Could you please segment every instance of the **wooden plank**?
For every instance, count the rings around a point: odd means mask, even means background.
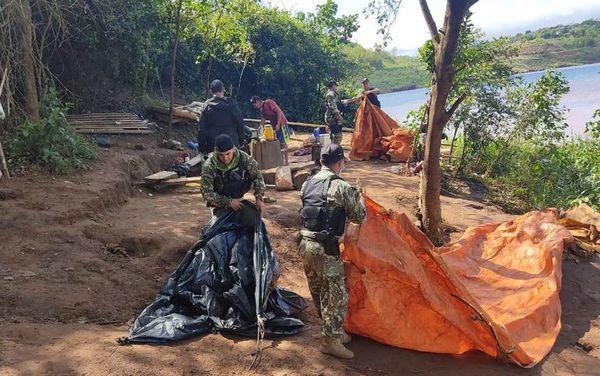
[[[293,162],[288,165],[290,168],[292,173],[308,168],[312,167],[316,167],[315,163],[311,161],[307,162]],[[275,167],[276,168],[271,168],[262,170],[260,171],[264,174],[268,174],[275,173],[277,168]]]
[[[187,110],[177,108],[173,108],[173,117],[183,118],[194,121],[198,121],[199,116],[197,113]],[[169,108],[165,108],[156,106],[146,106],[146,110],[157,113],[169,116],[169,112],[170,114]]]
[[[87,130],[106,131],[127,130],[133,130],[131,131],[138,130],[149,130],[149,128],[147,127],[74,127],[74,129],[79,130]]]
[[[306,127],[311,128],[318,128],[327,127],[327,125],[323,124],[304,123],[302,122],[288,122],[287,124],[290,126]],[[260,119],[251,119],[247,118],[249,119],[244,119],[245,122],[252,123],[260,124]],[[341,132],[346,132],[350,133],[354,132],[352,128],[343,127]],[[266,123],[271,123],[268,121],[266,121]]]
[[[188,183],[200,183],[201,181],[201,177],[183,177],[179,178],[169,179],[161,181],[160,180],[160,184],[165,186],[169,186],[184,185]]]
[[[202,162],[203,160],[203,158],[202,154],[200,154],[192,158],[187,162],[185,163],[193,167]]]
[[[109,126],[111,127],[106,126],[106,127],[90,125],[91,126],[75,126],[72,128],[79,129],[88,129],[109,130],[115,130],[126,129],[137,130],[142,129],[140,130],[149,129],[151,128],[139,126],[141,127],[129,126]]]
[[[86,120],[109,119],[114,119],[135,120],[139,120],[140,118],[139,116],[132,114],[125,114],[121,115],[104,115],[82,116],[67,116],[67,119],[72,120],[80,121],[81,120]]]
[[[84,134],[141,134],[139,135],[153,134],[153,131],[149,130],[106,130],[100,129],[102,130],[88,129],[83,129],[81,130],[75,130],[79,133]]]
[[[67,115],[70,116],[89,116],[104,115],[102,116],[111,115],[135,115],[135,114],[128,112],[96,112],[92,113],[87,113],[71,114]]]
[[[125,114],[115,115],[96,114],[90,115],[67,115],[67,119],[74,120],[84,120],[107,119],[141,119],[141,117],[135,114],[129,114],[123,113]]]
[[[147,124],[147,121],[139,120],[140,119],[134,120],[117,120],[97,119],[99,120],[87,121],[69,121],[70,124],[75,125],[118,125],[139,124]]]
[[[148,184],[163,184],[167,181],[171,181],[174,183],[165,185],[178,185],[193,182],[199,182],[201,177],[178,178],[178,173],[171,171],[160,171],[144,178],[144,181]],[[196,166],[198,164],[203,161],[203,156],[199,154],[185,163],[192,167]]]
[[[138,124],[142,125],[147,124],[147,122],[139,119],[135,120],[116,120],[98,119],[100,120],[86,121],[68,121],[72,125],[129,125],[133,124],[137,125]]]
[[[74,128],[96,128],[100,129],[105,128],[143,128],[148,129],[148,124],[135,124],[131,123],[133,124],[103,124],[105,125],[99,124],[72,124],[70,125]]]
[[[72,118],[80,118],[101,117],[137,117],[139,116],[133,113],[124,112],[122,113],[103,113],[75,114],[71,114],[67,115],[67,117]]]
[[[178,177],[177,173],[173,171],[161,171],[145,177],[144,176],[144,181],[150,184],[157,184],[165,180],[172,179],[174,179]]]

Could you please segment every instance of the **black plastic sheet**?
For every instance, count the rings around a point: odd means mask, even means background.
[[[278,263],[263,222],[255,209],[246,208],[255,212],[257,218],[254,231],[241,225],[238,220],[238,213],[230,209],[212,220],[203,231],[201,238],[188,252],[176,270],[171,274],[155,299],[136,319],[124,343],[166,343],[188,338],[212,331],[220,331],[249,336],[257,336],[257,315],[265,319],[265,336],[289,335],[297,333],[304,324],[292,316],[307,308],[307,303],[303,298],[291,291],[274,286],[279,272]]]

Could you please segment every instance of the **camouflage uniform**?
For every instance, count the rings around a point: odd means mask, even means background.
[[[323,335],[330,337],[341,337],[343,333],[343,325],[347,309],[348,295],[345,285],[344,266],[340,257],[325,254],[324,244],[314,239],[314,232],[304,229],[301,232],[302,238],[300,249],[311,294],[318,313],[323,322]],[[329,208],[341,207],[345,208],[347,217],[351,222],[360,224],[364,222],[366,217],[366,210],[359,191],[343,180],[339,179],[331,181],[327,194],[327,204]],[[316,176],[331,175],[335,174],[332,170],[323,166]],[[302,189],[303,193],[306,186],[306,182]]]
[[[325,94],[326,106],[325,117],[325,121],[329,128],[331,133],[331,139],[332,143],[341,144],[342,138],[342,124],[343,120],[342,115],[339,110],[338,106],[340,102],[339,95],[334,90],[330,90]]]
[[[266,187],[263,177],[258,164],[250,155],[236,148],[236,153],[233,159],[229,165],[223,164],[215,153],[210,154],[208,158],[204,163],[202,167],[201,182],[201,192],[208,206],[219,208],[227,208],[231,205],[232,198],[218,193],[215,184],[215,177],[221,172],[225,172],[234,169],[240,164],[245,165],[250,176],[252,186],[254,189],[254,195],[256,199],[262,201],[265,195]]]

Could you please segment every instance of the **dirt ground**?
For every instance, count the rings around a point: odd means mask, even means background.
[[[266,341],[262,362],[258,368],[248,371],[256,341],[250,339],[212,334],[168,346],[133,345],[120,347],[115,340],[125,335],[133,319],[153,298],[165,279],[174,269],[195,240],[210,214],[198,193],[157,193],[134,185],[140,178],[170,164],[174,152],[156,148],[153,141],[124,136],[113,138],[113,148],[99,151],[100,156],[89,171],[67,176],[54,176],[41,172],[18,177],[0,185],[0,375],[310,375],[600,375],[600,261],[597,257],[579,263],[564,262],[561,298],[563,306],[563,329],[551,354],[534,369],[523,369],[502,363],[478,353],[455,356],[423,353],[390,347],[356,336],[349,346],[356,354],[355,360],[343,361],[321,354],[312,334],[319,332],[319,320],[312,306],[299,317],[308,325],[302,333],[293,337]],[[282,266],[281,285],[297,292],[311,302],[300,259],[296,250],[299,232],[298,191],[282,193],[269,191],[278,202],[269,205],[266,223]],[[391,166],[381,161],[349,163],[344,176],[352,183],[359,177],[368,194],[386,207],[413,215],[419,178],[402,176],[384,171]],[[443,217],[455,229],[451,236],[456,239],[467,226],[507,220],[510,216],[483,202],[472,199],[478,195],[467,194],[443,197]],[[108,252],[113,243],[126,249],[126,255]],[[146,150],[135,150],[133,146],[140,143],[147,145]]]

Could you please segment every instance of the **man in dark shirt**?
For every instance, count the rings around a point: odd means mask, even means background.
[[[362,94],[367,96],[367,97],[371,104],[372,104],[380,108],[381,108],[381,104],[379,100],[378,99],[377,95],[380,94],[380,90],[369,86],[369,80],[368,78],[364,78],[362,82],[363,88]]]
[[[360,102],[365,96],[369,101],[371,103],[381,109],[381,105],[377,95],[381,93],[379,89],[370,87],[368,78],[364,78],[362,82],[363,89],[359,95],[348,100],[342,102],[343,104],[356,103]]]
[[[243,116],[236,100],[224,95],[224,86],[221,80],[213,80],[210,85],[210,90],[213,96],[205,102],[199,119],[198,140],[200,153],[209,153],[213,151],[215,146],[214,141],[217,136],[221,134],[227,134],[232,140],[235,147],[240,147],[244,142],[244,137],[245,129],[243,121]]]

